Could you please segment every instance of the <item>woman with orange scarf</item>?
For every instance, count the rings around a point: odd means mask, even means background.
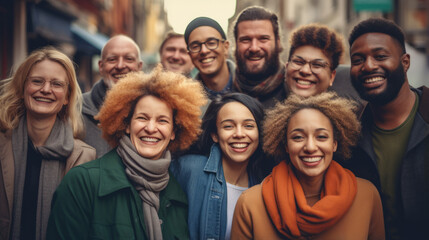
[[[334,93],[327,92],[307,98],[294,95],[290,96],[285,102],[277,104],[275,108],[268,112],[264,124],[264,150],[280,159],[286,159],[278,164],[262,183],[247,190],[240,196],[235,209],[231,239],[340,239],[344,240],[353,239],[385,239],[382,207],[380,197],[375,187],[368,181],[355,177],[351,171],[343,168],[333,160],[334,154],[339,154],[346,158],[350,155],[349,147],[355,144],[359,135],[360,125],[353,111],[355,107],[353,102],[339,97]]]

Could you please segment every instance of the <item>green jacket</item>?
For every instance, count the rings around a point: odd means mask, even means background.
[[[86,164],[81,165],[70,170],[57,189],[52,200],[52,208],[47,231],[47,239],[75,239],[79,240],[90,239],[147,239],[142,208],[142,201],[137,192],[128,180],[125,173],[125,167],[115,149],[102,157]],[[158,214],[162,224],[163,239],[189,239],[187,220],[187,197],[171,173],[167,187],[160,194],[160,208]]]

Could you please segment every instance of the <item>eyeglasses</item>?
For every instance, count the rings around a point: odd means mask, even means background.
[[[289,61],[291,67],[296,70],[299,70],[308,63],[310,67],[310,69],[314,74],[318,74],[323,70],[329,66],[329,63],[326,62],[322,60],[314,59],[316,60],[307,61],[299,57],[295,57],[290,60]]]
[[[61,92],[65,90],[65,88],[68,84],[68,83],[61,81],[57,80],[47,81],[44,79],[32,78],[34,79],[29,79],[29,83],[33,86],[38,88],[42,88],[45,86],[46,82],[49,82],[50,86],[53,91]]]
[[[188,45],[188,50],[192,53],[198,53],[201,51],[203,43],[209,50],[214,50],[218,48],[219,44],[220,41],[224,42],[226,40],[222,40],[214,38],[210,38],[203,42],[192,42],[192,43]]]

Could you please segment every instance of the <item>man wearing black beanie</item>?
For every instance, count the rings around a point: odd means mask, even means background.
[[[210,99],[214,98],[218,95],[222,95],[226,93],[231,92],[235,69],[235,65],[232,61],[227,59],[228,55],[229,42],[226,40],[226,36],[222,28],[219,23],[212,19],[207,17],[198,17],[189,23],[185,31],[184,35],[188,50],[190,56],[194,65],[199,71],[196,79],[201,81]]]

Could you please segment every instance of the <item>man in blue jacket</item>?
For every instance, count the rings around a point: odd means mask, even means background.
[[[351,64],[350,73],[353,85],[361,97],[368,102],[361,116],[362,128],[362,136],[352,155],[352,159],[345,161],[344,165],[352,170],[357,176],[365,178],[373,182],[379,190],[383,202],[386,230],[386,239],[425,239],[429,218],[429,94],[429,90],[426,86],[415,90],[408,83],[407,74],[410,64],[410,56],[406,53],[403,33],[399,26],[389,20],[373,18],[363,21],[354,27],[349,37]]]

